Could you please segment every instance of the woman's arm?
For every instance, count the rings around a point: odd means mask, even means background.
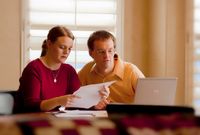
[[[68,95],[66,95],[53,98],[46,100],[42,100],[41,105],[40,103],[40,107],[41,111],[49,111],[53,109],[58,106],[62,106],[66,107],[71,104],[72,101],[73,103],[73,99],[76,98],[77,98],[77,96],[70,94]]]

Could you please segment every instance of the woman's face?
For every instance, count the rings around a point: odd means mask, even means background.
[[[63,37],[58,37],[56,41],[54,43],[50,42],[49,43],[48,48],[48,52],[50,56],[50,58],[57,63],[64,63],[69,55],[73,46],[73,40],[67,36],[61,36]]]

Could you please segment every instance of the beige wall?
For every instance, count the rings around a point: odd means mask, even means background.
[[[0,48],[0,90],[10,90],[17,89],[18,85],[18,80],[20,73],[20,0],[1,0],[0,3],[0,39],[1,43]]]
[[[125,60],[130,61],[136,64],[144,73],[148,77],[177,77],[178,81],[176,101],[177,104],[181,105],[185,104],[185,41],[185,7],[184,0],[125,0],[125,6],[126,4],[125,13],[125,20],[124,24],[125,30],[124,34],[125,47],[125,51],[129,52],[124,55]]]
[[[184,47],[185,41],[185,27],[184,20],[185,16],[184,1],[186,0],[124,0],[125,4],[124,15],[125,13],[124,20],[125,18],[124,27],[124,49],[126,53],[124,53],[124,59],[131,62],[136,64],[144,73],[147,76],[174,76],[178,77],[177,104],[184,104],[185,100],[185,86],[184,88],[185,80],[185,51]],[[0,48],[0,59],[1,63],[0,78],[0,89],[18,89],[18,81],[20,74],[20,12],[20,0],[1,0],[0,3],[0,31],[1,29],[0,38],[1,43]]]
[[[186,59],[185,52],[185,44],[186,40],[185,39],[186,35],[185,24],[185,4],[183,0],[168,0],[167,11],[167,41],[167,46],[166,50],[167,52],[166,59],[167,57],[166,66],[166,72],[167,76],[176,76],[178,77],[177,94],[177,103],[180,104],[184,104],[185,102],[185,97],[188,95],[185,95],[185,83],[186,85],[185,78],[185,57]]]
[[[147,72],[147,63],[148,49],[147,51],[148,43],[148,24],[149,20],[148,18],[148,14],[147,14],[149,9],[148,2],[147,4],[146,0],[126,0],[124,1],[125,7],[124,15],[125,13],[124,22],[124,49],[126,53],[124,53],[124,59],[127,61],[137,64],[137,65],[145,74],[146,76]]]

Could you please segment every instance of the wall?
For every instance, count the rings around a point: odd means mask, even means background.
[[[154,76],[174,76],[178,78],[177,92],[177,96],[176,100],[177,104],[184,104],[184,100],[185,94],[184,90],[185,86],[185,50],[184,46],[185,42],[185,7],[184,2],[181,0],[153,0],[151,4],[151,14],[154,14],[149,16],[154,16],[150,24],[151,32],[150,30],[151,47],[149,50],[149,65],[150,69],[149,71],[149,75]]]
[[[167,11],[167,38],[166,36],[167,42],[167,49],[166,47],[167,53],[166,59],[167,58],[166,64],[167,62],[166,69],[167,67],[166,72],[167,76],[176,76],[178,77],[177,94],[177,104],[185,104],[185,97],[188,95],[185,95],[185,83],[186,85],[185,78],[185,57],[185,44],[186,40],[185,39],[186,35],[185,24],[185,1],[181,0],[168,0]]]
[[[147,77],[178,77],[177,93],[176,100],[176,104],[181,105],[185,104],[185,41],[185,1],[183,0],[127,0],[125,2],[126,7],[125,12],[125,16],[126,16],[124,24],[125,30],[124,34],[125,48],[126,53],[124,59],[132,62],[139,66],[139,67]]]
[[[0,63],[1,67],[0,70],[0,90],[10,90],[17,89],[18,85],[18,80],[20,73],[20,0],[1,0],[0,3],[0,31],[1,29],[0,35],[0,39],[1,43],[0,48]]]
[[[147,47],[148,43],[148,17],[147,15],[149,8],[148,4],[146,0],[126,0],[124,1],[125,7],[124,15],[125,13],[124,20],[124,49],[126,53],[124,53],[124,59],[127,61],[134,63],[143,71],[146,76],[148,71],[147,65],[147,61],[148,61],[147,57],[148,55],[147,51],[148,51]]]
[[[149,33],[148,52],[148,76],[165,76],[166,74],[166,65],[167,65],[166,61],[166,57],[167,49],[166,51],[167,45],[167,41],[166,37],[167,33],[167,25],[166,27],[167,21],[166,1],[164,0],[151,0],[149,13],[149,17],[148,19],[150,20],[149,27]]]

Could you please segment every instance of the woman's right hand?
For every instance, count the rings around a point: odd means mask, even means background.
[[[67,107],[72,103],[75,98],[80,98],[77,96],[72,94],[68,94],[68,95],[61,96],[45,100],[42,101],[40,105],[40,109],[43,111],[49,111],[55,108],[56,107],[60,106]]]
[[[60,106],[68,107],[69,106],[72,104],[74,99],[77,98],[81,98],[77,96],[72,94],[67,94],[69,95],[66,95],[59,97],[59,102]]]

